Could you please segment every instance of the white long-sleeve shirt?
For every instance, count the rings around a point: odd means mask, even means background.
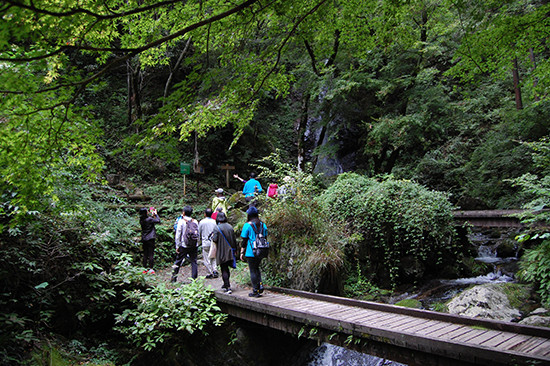
[[[198,244],[204,247],[211,247],[211,239],[213,231],[216,230],[217,225],[215,220],[210,217],[206,217],[200,221],[198,226],[199,236],[199,242]]]
[[[187,247],[184,238],[184,236],[187,224],[188,221],[193,220],[198,223],[196,220],[186,216],[183,217],[183,218],[178,221],[175,238],[175,242],[176,248],[177,249],[180,247]]]

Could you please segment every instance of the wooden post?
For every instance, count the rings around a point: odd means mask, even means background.
[[[226,187],[229,188],[229,178],[230,170],[234,170],[235,168],[235,166],[231,166],[226,164],[220,167],[221,169],[226,171]]]

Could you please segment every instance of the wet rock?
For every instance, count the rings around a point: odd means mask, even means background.
[[[532,315],[534,316],[529,316],[520,321],[519,324],[535,326],[539,326],[550,327],[550,317],[548,316]]]
[[[449,313],[454,314],[472,317],[476,317],[508,321],[515,319],[521,315],[519,310],[512,307],[509,300],[502,287],[497,284],[482,284],[469,289],[463,292],[451,300],[447,305]]]
[[[541,307],[534,310],[529,314],[529,316],[540,315],[546,315],[550,316],[550,310]]]

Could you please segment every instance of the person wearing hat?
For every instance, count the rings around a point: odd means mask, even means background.
[[[224,195],[224,190],[221,188],[215,189],[216,197],[213,198],[211,207],[213,212],[219,211],[218,208],[221,208],[223,213],[227,214],[227,203],[226,199]]]
[[[241,234],[242,241],[240,255],[240,259],[247,262],[249,267],[251,283],[252,283],[253,291],[248,295],[251,297],[260,297],[264,289],[261,278],[260,265],[262,258],[254,255],[252,244],[256,238],[256,232],[260,233],[261,229],[264,236],[267,237],[267,227],[264,223],[260,221],[258,211],[256,207],[252,206],[246,211],[247,215],[247,221],[244,225]]]

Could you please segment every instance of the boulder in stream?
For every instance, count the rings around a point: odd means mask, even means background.
[[[511,321],[521,316],[520,311],[512,306],[506,292],[505,287],[500,284],[487,283],[473,287],[461,293],[448,302],[447,306],[449,313],[459,315],[507,321]]]

